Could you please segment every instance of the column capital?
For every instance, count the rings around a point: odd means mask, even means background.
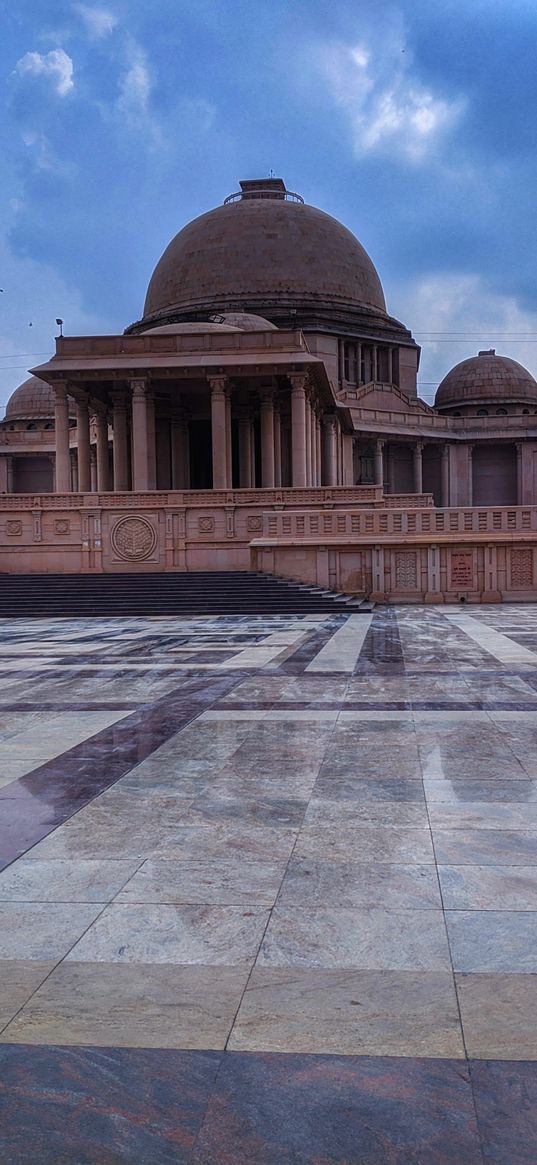
[[[210,387],[212,395],[221,394],[225,394],[230,387],[230,382],[227,375],[219,375],[215,376],[208,376],[207,381]]]
[[[383,449],[386,443],[386,440],[384,439],[377,438],[375,441],[376,448],[379,450]]]
[[[136,378],[128,380],[129,386],[133,396],[142,397],[148,396],[151,390],[150,382],[148,378]]]
[[[305,392],[308,385],[308,373],[288,373],[287,377],[291,385],[292,392],[302,395]]]
[[[419,440],[414,443],[414,450],[417,452],[421,453],[423,450],[426,443],[426,442],[422,440]]]
[[[114,388],[111,393],[114,410],[126,409],[127,401],[127,394],[124,388],[118,389]]]

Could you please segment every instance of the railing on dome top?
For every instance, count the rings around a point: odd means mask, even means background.
[[[224,200],[224,205],[238,201],[245,200],[263,199],[272,198],[276,200],[283,200],[296,203],[304,204],[304,198],[295,192],[274,190],[268,191],[265,189],[258,192],[248,191],[246,198],[244,192],[240,191],[227,196]]]

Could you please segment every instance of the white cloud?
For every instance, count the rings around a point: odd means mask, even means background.
[[[419,395],[428,402],[434,398],[435,388],[448,371],[459,361],[475,355],[482,349],[495,348],[498,353],[516,359],[537,377],[537,314],[521,309],[515,297],[494,293],[479,274],[437,272],[400,285],[390,297],[389,310],[411,329],[422,349],[418,385]]]
[[[161,144],[161,132],[150,107],[150,99],[153,86],[151,76],[145,55],[139,46],[132,42],[128,45],[128,62],[126,70],[119,79],[119,95],[116,105],[116,111],[125,125],[132,130],[144,133],[150,144],[155,147]]]
[[[412,162],[419,162],[432,150],[441,132],[457,121],[464,109],[464,102],[458,98],[447,100],[420,83],[412,74],[412,55],[400,35],[382,39],[362,40],[350,47],[341,43],[321,47],[316,55],[332,96],[338,106],[344,110],[350,121],[355,150],[359,154],[380,151],[404,156]]]
[[[100,7],[92,7],[82,3],[78,3],[73,6],[75,10],[81,18],[90,36],[95,39],[100,39],[111,34],[118,23],[118,18],[108,10]]]
[[[50,78],[53,82],[56,93],[64,98],[74,87],[73,74],[73,62],[63,49],[54,49],[45,54],[41,54],[37,52],[28,52],[17,62],[14,72],[20,76],[44,76]]]

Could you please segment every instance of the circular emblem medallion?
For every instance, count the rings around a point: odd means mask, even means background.
[[[150,522],[141,517],[123,517],[115,524],[111,536],[112,545],[118,557],[128,560],[141,560],[150,556],[154,549],[157,541],[156,532]]]

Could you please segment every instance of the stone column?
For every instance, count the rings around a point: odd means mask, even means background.
[[[78,490],[85,493],[90,492],[91,486],[90,453],[90,437],[89,414],[88,402],[77,402],[77,448],[78,470]]]
[[[211,419],[213,479],[212,488],[216,490],[226,489],[228,485],[227,476],[226,433],[226,397],[227,377],[222,376],[208,378],[211,391]]]
[[[307,483],[306,472],[306,397],[305,393],[307,378],[303,373],[289,375],[289,380],[292,388],[291,397],[292,454],[292,487],[305,487]]]
[[[239,456],[239,482],[240,488],[252,488],[252,477],[251,473],[252,467],[252,421],[250,409],[246,406],[241,406],[238,411]]]
[[[417,442],[413,450],[413,466],[414,488],[414,493],[419,494],[423,493],[423,464],[422,460],[423,446],[423,442]]]
[[[56,453],[55,476],[55,492],[60,493],[71,492],[70,454],[69,443],[69,412],[67,391],[65,385],[55,385],[54,389],[55,399],[55,441]]]
[[[523,504],[523,471],[522,460],[523,446],[522,442],[516,442],[516,494],[516,504],[519,506]]]
[[[384,486],[383,454],[384,441],[378,439],[375,444],[374,453],[374,484],[377,486]]]
[[[226,402],[226,432],[225,436],[226,450],[226,471],[227,487],[231,489],[233,485],[232,439],[232,409],[231,386],[228,385],[225,392]]]
[[[149,490],[149,447],[148,414],[147,404],[148,400],[148,388],[147,381],[143,379],[130,381],[132,396],[132,466],[133,492],[143,492]]]
[[[450,447],[447,443],[442,446],[441,455],[441,507],[445,508],[449,507],[450,502],[449,495],[449,473],[450,451]]]
[[[154,396],[150,387],[148,387],[147,394],[147,429],[148,451],[148,490],[156,490],[156,438],[155,405]]]
[[[311,437],[311,405],[307,396],[306,398],[305,421],[306,426],[305,433],[306,472],[306,482],[307,486],[312,486],[312,460]]]
[[[261,452],[262,488],[273,488],[275,483],[274,429],[274,403],[272,390],[261,393],[260,415],[261,431]]]
[[[473,445],[467,445],[468,455],[468,500],[466,504],[469,506],[473,506]]]
[[[281,418],[279,408],[275,403],[274,412],[274,485],[279,488],[282,483],[282,466],[281,443]]]
[[[336,439],[336,420],[334,416],[328,414],[323,417],[322,428],[323,426],[323,455],[324,467],[322,479],[322,484],[327,487],[333,487],[337,485],[337,462]]]
[[[189,430],[188,419],[180,409],[171,416],[171,447],[172,469],[172,489],[177,490],[188,489],[190,485],[189,442]]]
[[[372,380],[377,383],[378,380],[378,349],[377,345],[373,345],[372,350]]]
[[[312,476],[311,483],[313,487],[318,487],[318,481],[317,448],[317,413],[316,408],[314,405],[311,410],[311,450]]]
[[[390,346],[388,349],[388,381],[391,385],[393,382],[393,350]]]
[[[90,469],[91,491],[96,493],[97,489],[97,477],[96,454],[96,446],[91,444],[90,451]]]
[[[123,492],[129,490],[128,471],[128,439],[126,401],[126,396],[123,391],[113,392],[113,483],[115,492]]]
[[[107,492],[109,489],[109,461],[108,438],[108,424],[106,412],[101,410],[95,414],[96,438],[97,487],[98,492]]]

